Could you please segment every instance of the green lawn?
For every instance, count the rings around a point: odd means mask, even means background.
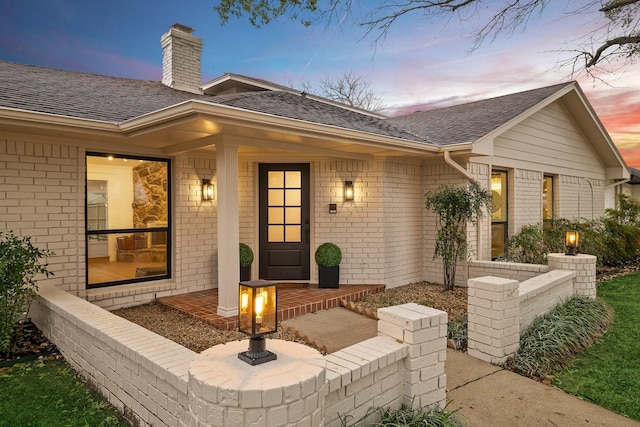
[[[110,426],[129,426],[99,394],[82,383],[76,376],[73,370],[62,360],[47,360],[18,364],[13,367],[0,369],[0,427],[53,426]]]
[[[580,396],[610,410],[640,421],[640,273],[635,273],[630,275],[613,279],[598,285],[598,296],[611,306],[615,312],[613,324],[601,340],[583,353],[562,372],[555,377],[554,384],[567,392]]]

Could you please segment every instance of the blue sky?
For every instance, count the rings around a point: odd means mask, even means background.
[[[597,14],[567,14],[563,2],[553,2],[541,16],[534,16],[527,25],[511,34],[502,34],[492,43],[485,43],[472,53],[473,40],[468,36],[482,24],[476,15],[444,20],[426,20],[420,15],[406,16],[394,24],[385,40],[374,46],[372,37],[364,37],[364,29],[347,19],[342,24],[303,26],[297,22],[282,20],[261,28],[253,28],[246,19],[233,19],[224,26],[213,9],[216,2],[212,0],[190,0],[180,3],[163,0],[113,0],[100,2],[73,0],[0,0],[0,59],[35,65],[141,79],[161,80],[161,56],[160,37],[174,22],[196,28],[195,35],[203,39],[203,80],[207,81],[230,71],[296,87],[349,72],[365,77],[371,82],[372,90],[382,98],[389,111],[408,111],[469,101],[557,83],[570,80],[570,70],[557,67],[569,54],[557,51],[570,48],[578,35],[601,24],[602,18]],[[574,76],[579,82],[629,165],[640,168],[640,63],[618,72],[614,70],[603,76],[604,82],[584,75]]]

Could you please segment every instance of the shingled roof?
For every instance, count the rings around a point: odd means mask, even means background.
[[[298,94],[276,91],[248,92],[217,96],[192,94],[170,88],[159,82],[138,80],[32,66],[0,61],[0,107],[52,114],[63,116],[118,123],[190,100],[228,106],[283,117],[414,141],[423,142],[420,138],[386,120],[314,100]]]
[[[473,142],[488,134],[560,90],[573,83],[564,83],[555,85],[464,104],[432,110],[416,112],[411,114],[388,119],[389,122],[419,136],[429,143],[441,146]]]

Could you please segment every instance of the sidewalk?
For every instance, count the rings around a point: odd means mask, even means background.
[[[589,402],[587,402],[553,387],[542,384],[454,350],[448,348],[445,369],[447,376],[447,390],[448,411],[457,409],[468,427],[500,426],[537,427],[541,426],[566,427],[581,426],[606,427],[640,427],[640,422],[628,419]],[[377,321],[343,308],[334,308],[302,316],[282,322],[283,328],[289,328],[330,353],[377,335]]]

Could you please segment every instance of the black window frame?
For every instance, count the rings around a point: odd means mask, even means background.
[[[172,274],[172,235],[171,231],[172,227],[172,186],[171,182],[172,172],[172,166],[171,159],[167,158],[132,155],[97,152],[85,152],[85,183],[84,202],[85,256],[85,279],[86,289],[92,289],[152,281],[171,278]],[[128,228],[120,229],[88,230],[88,226],[87,217],[88,213],[87,188],[88,176],[87,157],[101,157],[108,158],[111,156],[122,159],[161,162],[167,163],[167,227]],[[151,276],[135,277],[124,280],[120,280],[90,284],[89,279],[89,235],[133,234],[141,232],[147,233],[152,232],[166,232],[166,273]]]

